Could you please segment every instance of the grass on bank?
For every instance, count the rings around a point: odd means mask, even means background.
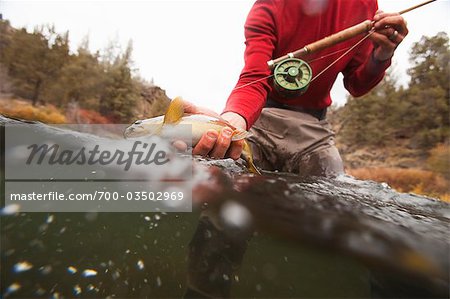
[[[403,192],[419,194],[441,199],[442,201],[450,202],[450,184],[448,179],[438,173],[427,170],[408,168],[410,169],[387,167],[376,167],[372,168],[347,169],[347,173],[361,180],[371,180],[379,182],[386,182],[390,186],[399,192]]]
[[[65,111],[50,104],[46,104],[33,106],[30,101],[19,99],[0,99],[0,114],[8,117],[27,120],[38,121],[49,124],[64,124],[68,123],[85,124],[110,124],[114,122],[96,111],[79,108],[75,108]]]
[[[32,120],[39,121],[45,123],[58,124],[62,124],[67,122],[66,116],[62,113],[59,109],[52,105],[45,105],[33,106],[29,103],[21,100],[2,100],[2,104],[0,106],[0,114],[8,117],[21,119],[28,120]]]

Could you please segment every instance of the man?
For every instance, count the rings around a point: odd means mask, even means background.
[[[397,46],[409,32],[401,15],[377,12],[377,0],[258,0],[251,9],[245,25],[246,48],[245,53],[245,65],[235,89],[231,93],[222,116],[234,126],[243,129],[251,129],[253,136],[249,139],[253,148],[257,165],[265,169],[292,172],[304,175],[332,175],[343,171],[342,161],[334,144],[334,135],[325,119],[326,109],[331,103],[330,90],[338,74],[343,72],[345,88],[354,96],[361,96],[381,81]],[[238,268],[246,249],[248,234],[244,232],[226,230],[215,212],[204,212],[189,247],[188,287],[185,298],[229,297],[233,272]],[[373,19],[376,31],[364,42],[315,80],[304,94],[293,98],[286,98],[274,92],[270,80],[260,80],[270,75],[271,71],[267,65],[268,61],[296,50],[308,44],[368,19]],[[225,127],[219,134],[212,130],[203,135],[197,146],[193,150],[193,154],[218,158],[229,157],[238,160],[243,146],[241,142],[231,142],[232,131]],[[354,45],[362,36],[358,36],[310,58],[313,74],[317,74],[331,63],[348,48]],[[186,102],[185,112],[210,114],[212,113]],[[340,53],[336,56],[327,54]]]
[[[325,119],[327,107],[331,105],[330,91],[338,74],[343,73],[345,87],[354,96],[360,96],[368,92],[381,81],[397,46],[409,32],[404,19],[396,13],[385,13],[378,11],[376,0],[258,0],[252,8],[245,23],[246,48],[245,53],[245,64],[236,87],[231,93],[222,117],[236,127],[243,129],[251,129],[253,135],[250,139],[257,164],[264,169],[316,175],[327,175],[343,172],[342,162],[334,143],[334,135]],[[373,19],[375,31],[370,37],[311,83],[305,94],[291,98],[287,98],[274,92],[270,79],[255,81],[270,75],[271,71],[267,65],[267,61],[294,51],[306,45],[368,19]],[[234,159],[239,158],[242,148],[242,142],[231,142],[231,130],[225,127],[219,135],[213,131],[206,132],[192,153],[217,158],[230,157]],[[318,73],[335,60],[343,51],[356,43],[363,36],[359,36],[349,40],[308,58],[314,75]],[[199,108],[188,104],[186,112],[205,112]]]

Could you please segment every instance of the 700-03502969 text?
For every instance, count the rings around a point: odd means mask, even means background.
[[[10,201],[103,201],[116,200],[141,201],[167,201],[184,200],[184,192],[180,191],[131,191],[124,194],[119,192],[97,191],[93,193],[74,193],[66,194],[52,191],[45,193],[38,193],[34,192],[28,193],[10,193]]]

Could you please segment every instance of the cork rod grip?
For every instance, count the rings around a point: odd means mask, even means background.
[[[334,34],[312,43],[307,45],[301,49],[278,58],[274,60],[269,61],[268,64],[271,68],[280,62],[288,58],[301,58],[324,49],[342,42],[352,38],[362,33],[370,31],[373,25],[372,21],[367,20],[358,24],[343,30]]]
[[[367,20],[334,34],[312,43],[304,47],[308,54],[317,52],[329,47],[337,44],[352,38],[360,34],[365,33],[371,30],[373,25],[371,20]]]

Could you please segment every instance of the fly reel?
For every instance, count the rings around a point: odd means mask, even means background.
[[[282,61],[275,66],[273,80],[273,84],[275,89],[277,93],[285,97],[293,97],[298,96],[306,92],[307,89],[312,78],[312,70],[310,66],[304,61],[300,59],[294,58],[289,58]]]

